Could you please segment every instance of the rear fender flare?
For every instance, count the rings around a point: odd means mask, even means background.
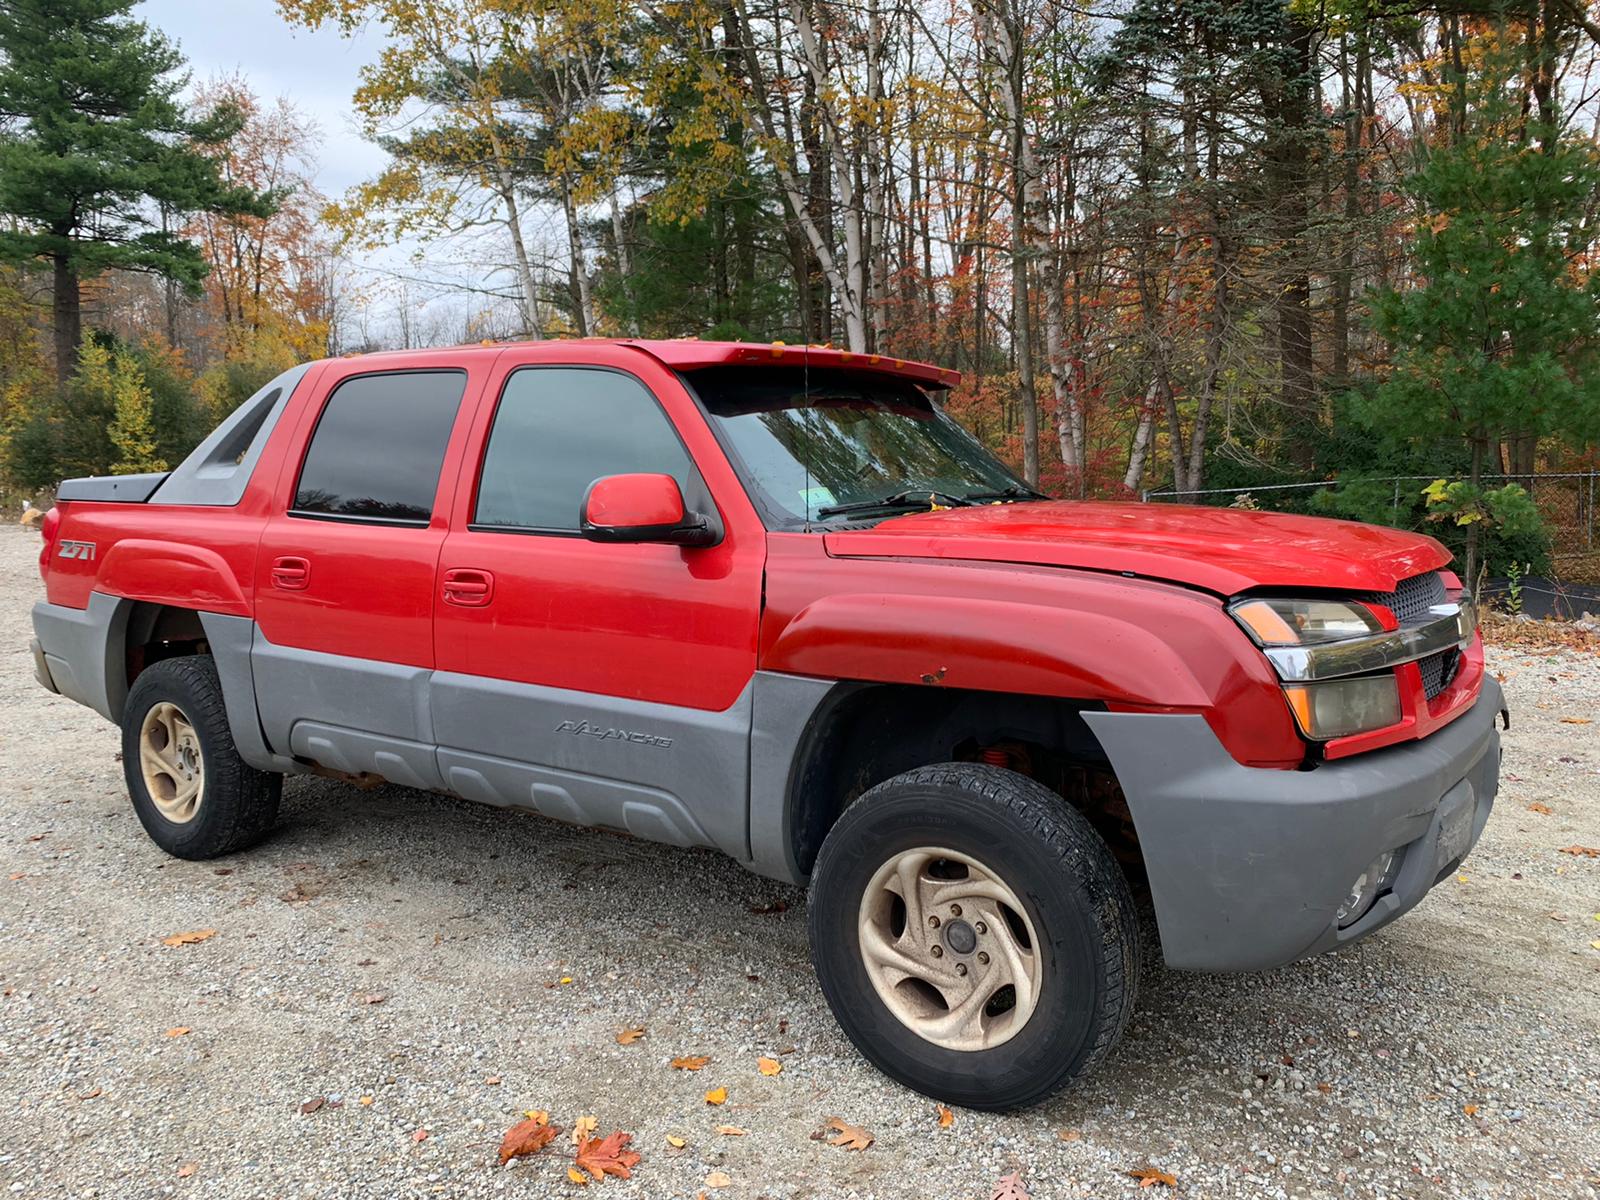
[[[231,568],[217,552],[208,548],[155,539],[129,538],[117,541],[106,554],[100,568],[95,590],[127,599],[241,617],[251,616],[248,602]]]

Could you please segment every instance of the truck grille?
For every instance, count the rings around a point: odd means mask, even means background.
[[[1400,623],[1404,625],[1424,618],[1431,607],[1448,602],[1443,578],[1435,571],[1401,580],[1394,591],[1385,593],[1368,593],[1359,598],[1368,602],[1381,604],[1391,609]],[[1459,651],[1451,648],[1418,661],[1426,698],[1431,700],[1442,692],[1454,677],[1459,661]]]

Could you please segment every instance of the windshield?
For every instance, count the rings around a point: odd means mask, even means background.
[[[749,481],[775,517],[803,522],[875,518],[920,508],[1036,495],[910,382],[885,375],[828,368],[732,366],[685,372],[723,441],[741,463]]]

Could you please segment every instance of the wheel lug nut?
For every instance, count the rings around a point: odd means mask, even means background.
[[[987,934],[987,927],[985,922],[979,921],[976,922],[974,927],[977,934],[982,935]]]
[[[934,928],[938,928],[941,924],[940,919],[936,914],[929,917],[929,925]]]
[[[931,949],[931,953],[933,957],[938,958],[943,956],[943,947],[935,944]]]
[[[960,976],[965,976],[968,972],[966,965],[962,963],[958,963],[956,966],[956,973]]]
[[[954,917],[960,917],[962,914],[962,907],[958,904],[951,904],[951,915]]]
[[[977,955],[978,963],[986,965],[989,961],[989,955],[985,952],[980,951]]]

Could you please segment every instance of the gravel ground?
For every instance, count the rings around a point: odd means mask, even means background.
[[[1600,861],[1558,853],[1563,845],[1600,845],[1600,727],[1559,720],[1600,714],[1600,657],[1495,653],[1514,713],[1500,805],[1473,859],[1408,918],[1350,950],[1258,977],[1204,977],[1147,967],[1136,1022],[1106,1068],[1043,1108],[1005,1117],[960,1111],[941,1129],[934,1104],[886,1081],[854,1054],[827,1012],[809,969],[801,892],[760,880],[714,854],[678,851],[394,787],[365,792],[320,779],[290,781],[278,830],[262,848],[218,863],[168,860],[144,838],[125,797],[113,727],[36,687],[26,646],[29,608],[39,594],[35,536],[0,528],[0,698],[9,716],[0,735],[0,1195],[137,1197],[570,1196],[568,1139],[507,1169],[495,1163],[499,1135],[528,1109],[547,1109],[565,1130],[580,1113],[632,1134],[643,1159],[630,1181],[606,1179],[601,1196],[977,1198],[1015,1169],[1035,1197],[1142,1195],[1126,1171],[1152,1165],[1177,1177],[1177,1195],[1201,1197],[1593,1197],[1600,1193],[1600,949]],[[830,1115],[869,1128],[877,1142],[862,1153],[814,1137]],[[200,944],[165,946],[164,936],[207,927],[218,932]],[[710,1055],[697,1074],[668,1067],[675,1055]],[[780,1059],[781,1075],[759,1074],[758,1055]],[[648,1030],[631,1046],[614,1040],[628,1026]],[[715,1087],[729,1091],[720,1109],[702,1100]]]

